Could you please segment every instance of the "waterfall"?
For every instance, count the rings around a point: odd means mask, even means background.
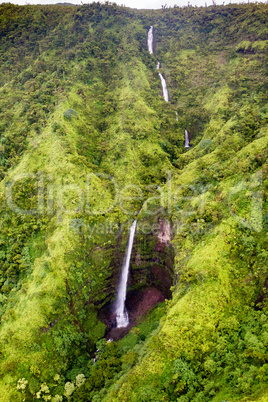
[[[185,129],[185,145],[184,145],[187,150],[190,146],[189,141],[189,137],[187,129]]]
[[[148,32],[148,41],[147,39],[149,52],[151,54],[153,54],[153,26],[151,26]]]
[[[165,78],[164,78],[160,72],[157,74],[159,74],[161,81],[163,93],[164,98],[166,102],[169,102],[169,99],[167,87]],[[151,26],[148,32],[148,49],[150,54],[153,54],[153,26]],[[158,61],[156,67],[158,71],[160,67],[160,62]]]
[[[159,74],[161,81],[163,93],[164,98],[166,102],[169,102],[169,99],[167,87],[165,78],[164,78],[160,72],[157,74]],[[158,61],[156,67],[158,71],[160,68],[160,62]]]
[[[130,260],[133,244],[135,234],[136,226],[136,220],[134,220],[130,229],[129,237],[126,251],[122,268],[122,270],[118,290],[116,304],[116,318],[117,328],[122,328],[126,327],[129,323],[128,313],[125,306],[126,295],[129,270]]]
[[[158,73],[160,77],[162,86],[163,93],[164,99],[167,102],[169,102],[169,99],[167,87],[165,78],[163,77],[161,73]]]

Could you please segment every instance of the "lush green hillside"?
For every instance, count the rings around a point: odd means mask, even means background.
[[[156,11],[138,11],[110,4],[93,3],[81,6],[28,6],[0,5],[0,139],[1,215],[0,238],[0,285],[1,341],[0,400],[4,402],[42,400],[83,402],[88,401],[179,401],[184,402],[201,401],[267,401],[268,359],[267,291],[268,287],[268,201],[267,56],[268,42],[266,25],[268,10],[267,4],[232,5],[203,8],[173,8]],[[105,337],[113,325],[112,308],[130,225],[136,216],[138,224],[132,257],[127,301],[132,327],[127,335],[118,341],[107,342]],[[161,62],[161,72],[167,80],[170,103],[163,101],[161,84],[156,67],[157,60]],[[147,32],[154,25],[154,56],[148,53]],[[187,152],[184,147],[184,128],[190,133],[191,147]]]

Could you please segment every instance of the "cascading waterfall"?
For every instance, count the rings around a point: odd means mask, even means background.
[[[166,81],[162,74],[159,72],[158,71],[159,76],[160,76],[163,94],[164,100],[167,102],[169,102],[169,98]],[[150,54],[153,54],[153,26],[151,26],[148,32],[148,49]],[[185,129],[185,141],[184,145],[187,150],[190,148],[189,134],[188,133],[187,129]],[[160,68],[160,63],[161,62],[157,61],[156,69],[159,70]],[[176,121],[178,121],[178,114],[176,111]]]
[[[163,92],[164,100],[167,102],[169,102],[169,97],[167,88],[166,81],[162,74],[159,71],[158,75],[159,74],[161,81],[162,88]],[[150,54],[153,54],[153,26],[151,26],[149,31],[148,32],[148,49]],[[160,67],[160,64],[158,60],[156,67],[158,71]]]
[[[169,99],[167,87],[165,78],[163,77],[161,73],[159,73],[159,74],[161,81],[163,93],[164,99],[167,102],[169,102]]]
[[[149,53],[152,54],[153,54],[153,26],[151,26],[148,32],[148,45]]]
[[[128,312],[127,311],[125,305],[127,286],[128,277],[129,271],[130,260],[133,244],[135,234],[136,226],[136,220],[134,220],[130,229],[129,237],[126,252],[122,269],[121,276],[118,289],[116,304],[116,320],[117,328],[123,328],[128,326],[129,322]]]
[[[187,129],[185,129],[185,145],[184,145],[187,150],[190,146],[189,141],[189,137]]]

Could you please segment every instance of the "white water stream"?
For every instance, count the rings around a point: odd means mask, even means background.
[[[166,102],[169,102],[169,97],[167,88],[166,81],[162,74],[159,71],[158,75],[159,74],[161,81],[163,93],[163,96]],[[148,32],[148,49],[150,54],[153,54],[153,26],[151,26]],[[160,67],[160,62],[158,61],[156,67],[158,71]]]
[[[129,322],[128,312],[127,311],[125,305],[127,286],[128,277],[129,271],[130,260],[133,244],[135,234],[136,226],[136,220],[134,220],[130,229],[129,237],[125,256],[120,279],[117,296],[116,303],[116,318],[117,328],[123,328],[128,326]]]
[[[169,102],[169,98],[166,81],[162,74],[159,72],[157,73],[159,74],[161,81],[162,87],[164,100],[167,102]],[[148,32],[148,49],[150,54],[153,54],[153,26],[151,26]],[[185,141],[184,145],[187,150],[190,147],[188,131],[185,128]],[[160,63],[158,60],[156,67],[157,70],[161,69],[160,68]],[[176,121],[178,121],[178,114],[176,111]]]
[[[151,26],[148,32],[148,41],[147,39],[149,52],[151,54],[153,54],[153,26]]]
[[[190,146],[189,141],[189,137],[188,132],[185,128],[185,145],[184,145],[187,150]]]
[[[159,73],[159,74],[161,81],[163,93],[164,99],[167,102],[169,102],[169,99],[167,87],[165,78],[163,77],[161,73]]]

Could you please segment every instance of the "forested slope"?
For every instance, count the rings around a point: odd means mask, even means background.
[[[0,238],[1,366],[0,401],[36,400],[69,401],[267,401],[268,354],[267,293],[268,283],[267,142],[267,4],[217,6],[206,8],[173,8],[156,11],[138,11],[110,4],[93,3],[81,6],[28,6],[0,5],[0,95],[0,131],[1,215]],[[114,299],[130,225],[136,216],[137,222],[127,303],[133,315],[132,330],[121,340],[108,343],[104,337],[112,324],[109,316]],[[170,103],[164,102],[156,62],[161,61],[160,71],[167,81]],[[154,26],[154,55],[148,54],[147,35],[150,26]],[[189,131],[191,147],[187,152],[184,147],[184,129]],[[141,301],[153,294],[160,297],[145,308]],[[160,233],[163,229],[167,238],[162,244]],[[165,297],[170,299],[151,308]]]

